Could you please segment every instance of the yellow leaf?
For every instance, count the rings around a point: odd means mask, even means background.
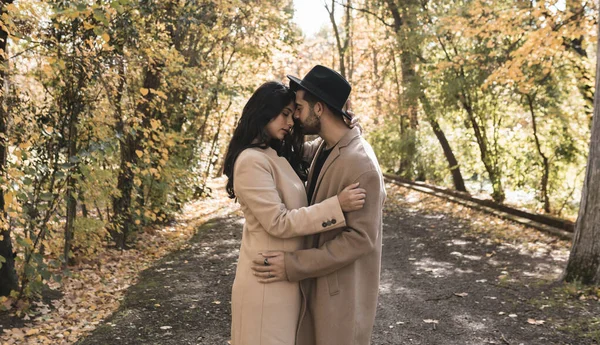
[[[143,156],[143,152],[139,150],[136,150],[135,152],[138,157],[141,158]]]
[[[40,330],[36,328],[31,328],[33,329],[30,329],[26,332],[26,336],[31,336],[39,333],[40,331]]]
[[[156,93],[154,94],[156,94],[161,98],[166,100],[167,98],[168,100],[168,96],[163,92],[158,90],[154,92]]]
[[[110,41],[110,37],[107,33],[103,33],[105,34],[102,34],[102,38],[105,42],[109,42]]]
[[[140,91],[143,96],[145,96],[148,94],[149,90],[146,88],[141,88]]]
[[[5,201],[4,210],[7,211],[8,211],[8,209],[13,202],[14,198],[14,193],[12,192],[7,192],[5,195]]]
[[[155,130],[159,128],[160,127],[160,123],[159,121],[155,119],[151,119],[151,123],[150,123],[153,130]]]

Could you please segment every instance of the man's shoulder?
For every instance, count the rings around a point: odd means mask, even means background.
[[[340,155],[346,163],[355,167],[366,171],[376,169],[374,170],[379,170],[379,164],[376,156],[370,144],[361,136],[357,136],[344,147],[340,149]]]

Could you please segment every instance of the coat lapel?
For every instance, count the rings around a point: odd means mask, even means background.
[[[340,140],[333,149],[329,155],[323,166],[317,179],[313,194],[311,199],[309,205],[313,205],[319,188],[324,175],[328,169],[332,164],[340,155],[340,150],[349,144],[352,140],[360,135],[360,130],[357,128],[353,128],[347,133]],[[314,165],[316,162],[316,160],[321,153],[325,146],[325,142],[323,141],[318,150],[311,164],[308,181],[312,181],[312,175],[314,172]]]
[[[309,169],[309,173],[307,179],[306,191],[308,192],[310,190],[312,179],[314,172],[314,168],[318,158],[325,146],[325,142],[323,140],[317,149],[317,150],[311,162]],[[309,203],[312,201],[308,199]]]
[[[338,158],[340,153],[339,151],[339,147],[337,144],[332,150],[324,163],[316,182],[316,183],[310,204],[311,205],[315,204],[315,200],[319,187],[324,175],[333,162]],[[324,149],[324,144],[321,148],[321,150]]]

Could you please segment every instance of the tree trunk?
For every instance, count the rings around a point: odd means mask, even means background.
[[[113,198],[113,207],[114,221],[116,229],[112,231],[112,235],[118,248],[123,249],[126,247],[126,241],[128,236],[134,228],[133,220],[131,212],[132,202],[132,194],[134,183],[134,178],[133,167],[137,166],[138,158],[136,151],[140,146],[142,138],[141,132],[148,127],[153,114],[153,107],[151,104],[155,96],[153,92],[148,92],[144,97],[144,101],[140,102],[136,109],[136,113],[142,117],[142,129],[135,132],[139,134],[134,134],[129,130],[124,136],[124,140],[120,142],[121,152],[121,158],[120,169],[118,177],[117,187],[120,192],[119,196]],[[158,90],[160,83],[160,70],[161,66],[153,63],[145,69],[143,88],[150,90]],[[121,134],[124,129],[124,124],[121,123]]]
[[[231,98],[227,107],[220,115],[217,126],[217,130],[213,138],[210,152],[208,156],[208,161],[206,171],[205,170],[203,185],[205,185],[210,175],[211,168],[212,168],[217,164],[219,157],[215,157],[215,153],[218,145],[218,141],[222,128],[222,124],[225,117],[225,113],[229,111],[229,110],[232,105],[232,100]]]
[[[5,210],[5,200],[4,191],[0,188],[0,236],[3,240],[0,240],[0,266],[0,296],[8,296],[12,290],[18,290],[18,278],[15,270],[11,234],[11,229],[7,221],[7,216]],[[8,33],[0,28],[0,179],[5,179],[6,168],[8,128],[7,130],[8,111],[7,98],[8,90],[6,86],[6,80],[8,68],[7,41]],[[0,19],[6,12],[6,5],[11,4],[13,0],[4,0],[0,2]]]
[[[600,95],[597,91],[600,87],[600,59],[596,67],[596,90],[594,98],[594,111],[587,168],[582,193],[579,212],[570,256],[564,274],[564,279],[568,282],[580,281],[585,284],[600,284],[600,159]],[[600,34],[597,48],[598,56],[600,56]]]
[[[115,110],[115,131],[121,139],[119,142],[120,156],[120,165],[117,180],[117,189],[121,194],[112,198],[113,217],[111,218],[107,208],[107,219],[113,224],[110,232],[117,248],[124,248],[125,244],[125,239],[124,232],[129,232],[128,228],[131,221],[130,207],[131,203],[131,184],[127,185],[128,176],[133,174],[131,167],[126,163],[131,160],[130,155],[135,153],[127,150],[132,145],[127,143],[131,140],[131,136],[125,134],[125,126],[121,101],[125,90],[125,84],[126,80],[125,73],[125,65],[122,57],[118,63],[118,67],[119,82],[116,87],[115,92],[115,99],[113,103]]]
[[[492,161],[492,154],[489,149],[489,145],[486,133],[485,132],[485,127],[479,125],[476,116],[466,93],[459,91],[459,99],[462,106],[466,112],[470,124],[473,129],[480,151],[481,159],[491,181],[493,190],[492,195],[494,201],[501,203],[505,200],[505,195],[501,180],[501,175],[497,164]]]
[[[335,20],[335,8],[336,0],[331,0],[331,10],[327,4],[325,6],[329,14],[330,22],[331,22],[336,40],[336,45],[338,53],[339,65],[339,72],[344,78],[348,79],[348,74],[352,74],[346,70],[347,63],[346,58],[349,45],[351,37],[351,2],[352,1],[348,0],[345,6],[346,11],[344,19],[344,24],[345,36],[342,41],[338,26]]]
[[[448,164],[453,180],[454,186],[457,191],[467,192],[462,174],[460,168],[460,166],[447,139],[436,118],[432,113],[432,110],[428,100],[422,91],[420,98],[425,110],[427,121],[429,122],[436,137],[441,146]]]
[[[84,62],[78,53],[78,49],[74,48],[69,55],[72,74],[69,75],[73,82],[68,83],[63,102],[66,106],[68,121],[67,126],[68,130],[67,153],[67,163],[69,167],[66,189],[66,215],[63,260],[63,268],[66,269],[68,265],[73,263],[74,260],[70,257],[72,250],[72,243],[74,236],[74,226],[77,214],[77,200],[75,196],[78,188],[76,179],[74,175],[79,171],[79,164],[77,148],[78,144],[78,129],[79,119],[84,110],[84,98],[82,92],[84,90],[87,80],[86,74],[83,68]],[[71,22],[71,30],[76,33],[81,25],[79,21]]]
[[[70,262],[70,257],[72,242],[74,235],[74,224],[76,216],[77,201],[74,196],[76,189],[76,181],[73,175],[74,168],[71,168],[67,180],[67,191],[66,199],[67,203],[64,244],[64,256],[63,267],[65,270]],[[81,106],[76,104],[70,108],[69,132],[68,151],[67,160],[70,161],[72,157],[76,157],[77,153],[77,124],[78,110]],[[77,102],[77,100],[73,100],[72,101]]]
[[[416,137],[416,133],[418,125],[418,99],[419,81],[417,77],[415,56],[409,48],[403,45],[408,41],[407,30],[402,30],[402,26],[407,26],[412,16],[411,11],[417,3],[411,0],[402,8],[402,14],[395,0],[387,0],[388,7],[394,21],[393,26],[401,52],[400,54],[400,63],[403,89],[398,95],[402,100],[402,110],[400,130],[401,130],[400,136],[404,145],[401,155],[398,173],[401,176],[408,179],[412,179],[414,174],[415,158],[417,154]]]
[[[538,153],[542,161],[542,165],[543,171],[540,183],[540,188],[541,198],[544,204],[544,209],[546,213],[551,213],[550,202],[548,193],[549,171],[550,171],[549,160],[546,156],[542,151],[541,146],[538,135],[537,126],[537,121],[533,105],[534,100],[531,95],[527,94],[526,96],[528,103],[532,120],[532,124],[534,139]]]

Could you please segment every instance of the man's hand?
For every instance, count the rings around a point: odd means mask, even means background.
[[[258,277],[260,283],[271,283],[279,281],[287,281],[287,274],[285,269],[284,252],[274,251],[272,252],[267,252],[261,253],[254,259],[252,268],[254,275]]]

